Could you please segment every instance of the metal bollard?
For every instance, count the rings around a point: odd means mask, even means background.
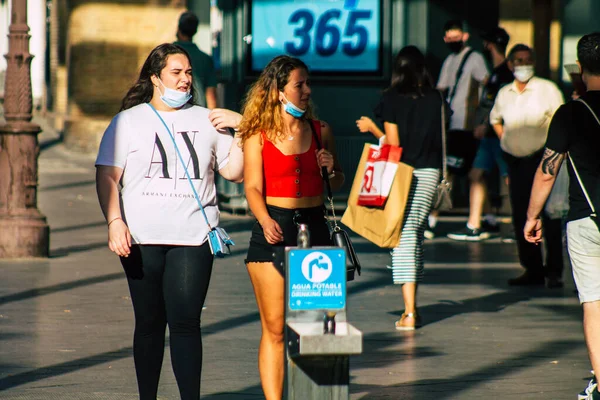
[[[362,332],[347,322],[346,315],[346,255],[344,250],[338,247],[310,247],[310,233],[306,225],[298,225],[298,247],[286,247],[286,274],[285,319],[286,367],[284,399],[291,400],[349,400],[349,355],[362,354]]]

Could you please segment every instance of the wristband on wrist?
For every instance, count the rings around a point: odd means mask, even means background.
[[[335,177],[336,176],[335,171],[332,171],[328,176],[329,179],[331,179]]]
[[[119,217],[116,217],[109,221],[107,226],[110,227],[110,226],[113,222],[117,220],[121,220],[123,218]]]

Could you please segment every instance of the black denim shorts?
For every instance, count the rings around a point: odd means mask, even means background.
[[[452,130],[447,133],[447,165],[450,172],[455,175],[464,176],[471,170],[477,151],[479,144],[479,140],[474,137],[473,131]]]
[[[257,221],[253,228],[246,260],[245,263],[264,262],[272,262],[280,273],[284,276],[285,246],[297,246],[297,224],[307,224],[310,232],[310,240],[311,246],[332,246],[329,228],[327,224],[324,206],[296,209],[288,209],[267,205],[267,209],[271,218],[275,220],[280,226],[283,232],[284,241],[274,245],[267,243],[262,227]]]

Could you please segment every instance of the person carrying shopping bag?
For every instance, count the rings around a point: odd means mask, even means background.
[[[421,326],[422,322],[418,312],[416,298],[418,283],[422,281],[424,272],[423,248],[424,234],[436,191],[439,183],[442,164],[442,124],[446,124],[450,113],[446,102],[434,87],[422,53],[414,46],[407,46],[401,50],[396,57],[394,65],[391,85],[384,93],[375,110],[376,117],[383,121],[384,132],[371,119],[364,117],[357,121],[358,128],[363,132],[370,132],[384,143],[402,147],[402,162],[414,168],[410,190],[405,208],[399,243],[392,250],[392,271],[394,284],[401,285],[405,309],[400,319],[394,323],[397,330],[413,330]],[[442,108],[444,108],[446,120],[442,121]]]

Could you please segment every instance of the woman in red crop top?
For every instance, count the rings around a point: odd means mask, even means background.
[[[283,264],[285,246],[296,246],[297,224],[303,223],[309,226],[312,246],[332,245],[325,215],[321,167],[326,167],[333,190],[339,189],[343,183],[344,177],[335,156],[333,135],[329,126],[321,121],[314,121],[310,98],[311,92],[307,66],[298,59],[286,56],[278,56],[269,63],[248,93],[243,109],[243,116],[239,129],[244,151],[244,182],[246,197],[257,222],[253,229],[246,264],[254,288],[261,317],[262,335],[259,350],[259,368],[263,390],[267,400],[282,399],[284,360],[284,293]]]

